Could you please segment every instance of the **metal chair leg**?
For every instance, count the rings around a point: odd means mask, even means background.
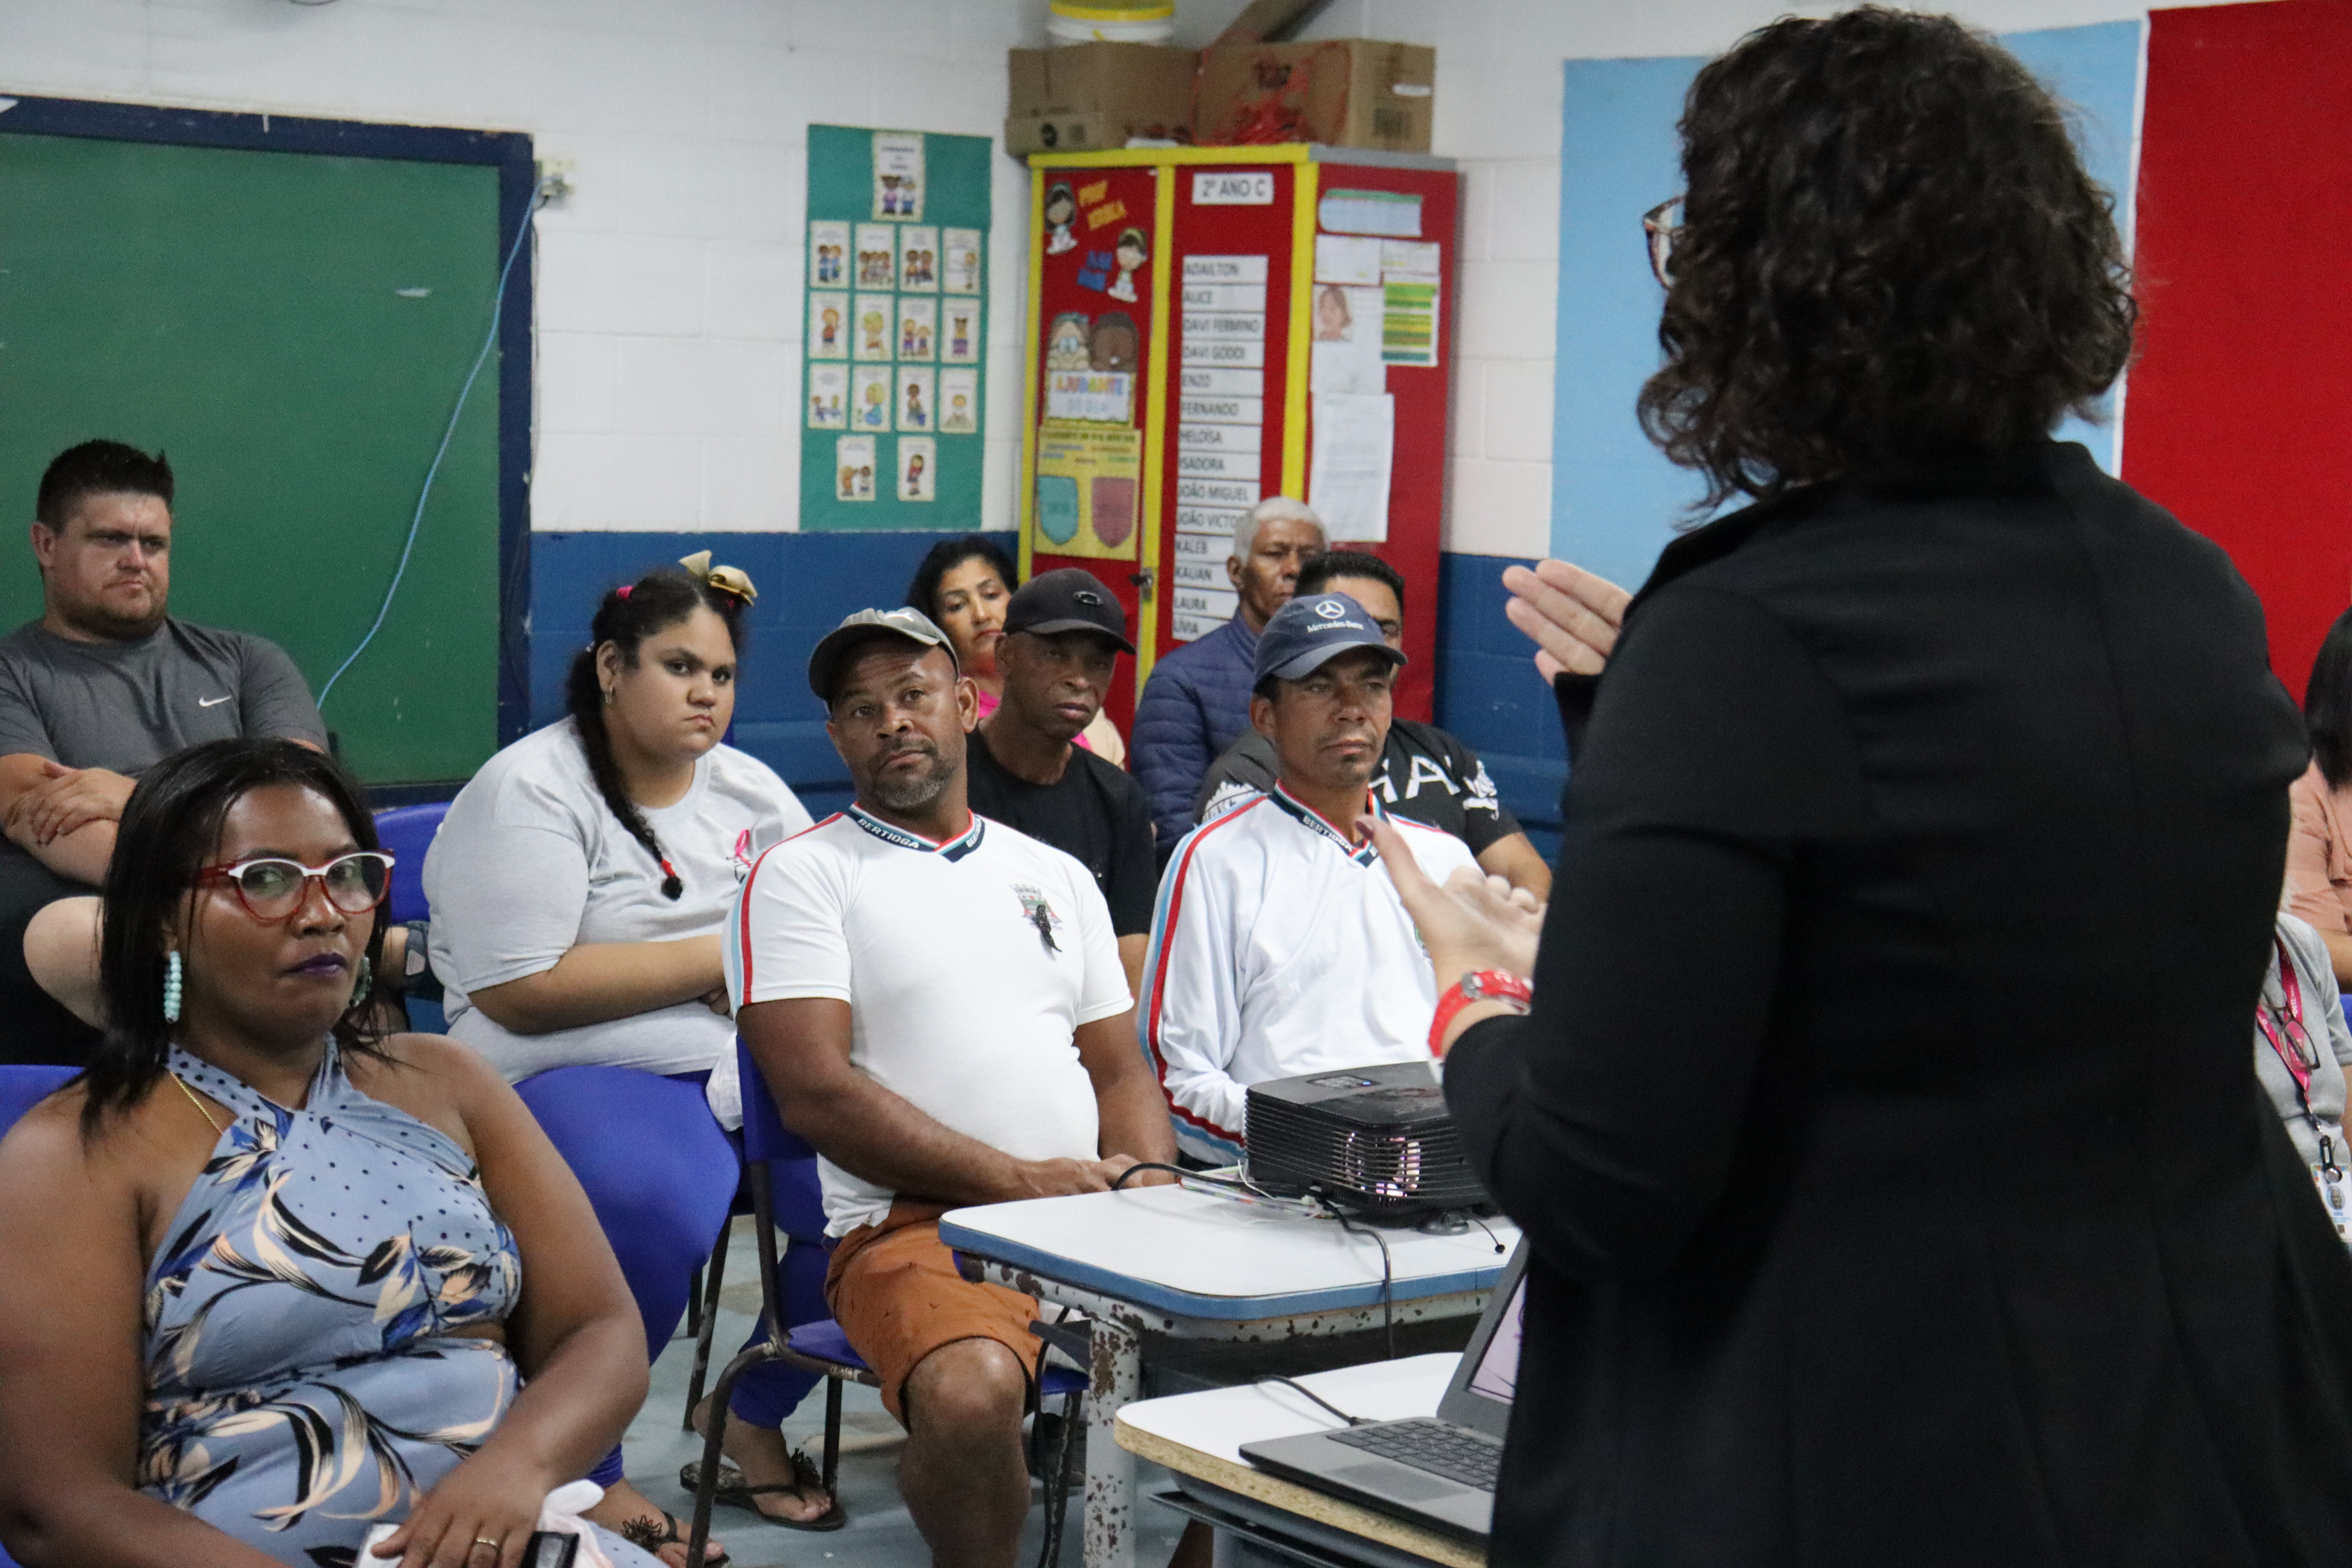
[[[1068,1497],[1068,1463],[1073,1435],[1078,1426],[1083,1393],[1074,1392],[1064,1398],[1060,1430],[1044,1483],[1043,1505],[1045,1511],[1039,1568],[1058,1568]]]
[[[697,1298],[690,1298],[690,1306],[698,1305],[698,1321],[696,1328],[697,1348],[682,1416],[682,1429],[691,1431],[693,1412],[703,1395],[713,1338],[716,1317],[732,1227],[732,1216],[722,1228],[707,1266],[699,1272],[701,1288]]]
[[[749,1347],[736,1356],[722,1372],[712,1393],[715,1417],[706,1438],[695,1499],[687,1556],[688,1563],[699,1563],[704,1560],[721,1461],[729,1401],[740,1375],[752,1365],[776,1358],[776,1346],[765,1342]]]
[[[842,1379],[829,1375],[825,1379],[826,1403],[821,1468],[822,1487],[828,1497],[835,1496],[839,1457],[843,1404]]]

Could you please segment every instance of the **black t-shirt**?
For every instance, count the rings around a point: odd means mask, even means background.
[[[993,757],[983,733],[974,732],[967,748],[970,809],[1005,824],[1078,859],[1092,874],[1108,906],[1116,936],[1146,934],[1150,928],[1158,879],[1149,808],[1141,785],[1124,771],[1076,745],[1061,780],[1051,785],[1034,784],[1009,772]]]
[[[1428,724],[1393,719],[1372,785],[1384,805],[1397,814],[1461,837],[1475,856],[1521,828],[1502,803],[1477,753],[1449,733]],[[1193,805],[1195,822],[1218,814],[1231,802],[1272,790],[1277,770],[1272,742],[1254,731],[1245,734],[1211,765]]]

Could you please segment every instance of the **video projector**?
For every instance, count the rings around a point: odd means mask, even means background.
[[[1253,1184],[1278,1195],[1320,1194],[1338,1207],[1375,1221],[1411,1221],[1436,1212],[1470,1210],[1487,1205],[1486,1194],[1468,1166],[1431,1062],[1412,1062],[1323,1072],[1263,1082],[1247,1089],[1247,1173]]]

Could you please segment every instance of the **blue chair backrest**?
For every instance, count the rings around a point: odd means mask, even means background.
[[[79,1069],[64,1066],[0,1064],[0,1135],[4,1135],[30,1109],[73,1077]],[[18,1568],[5,1548],[0,1548],[0,1568]]]
[[[814,1148],[783,1124],[765,1080],[739,1036],[737,1052],[742,1105],[745,1162],[760,1162],[769,1166],[776,1226],[788,1236],[823,1244],[825,1221]]]
[[[787,1128],[782,1120],[762,1074],[739,1037],[736,1047],[742,1098],[744,1150],[745,1160],[776,1163],[815,1158],[813,1147]]]
[[[0,1065],[0,1135],[4,1135],[26,1112],[76,1075],[78,1068],[43,1065]]]
[[[449,808],[446,801],[386,809],[375,814],[375,823],[381,845],[395,857],[392,888],[386,908],[386,920],[393,923],[428,919],[429,910],[421,881],[425,855]]]

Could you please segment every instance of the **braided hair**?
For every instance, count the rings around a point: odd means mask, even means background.
[[[605,594],[593,620],[590,644],[574,657],[567,680],[567,703],[594,780],[608,808],[664,870],[661,892],[672,901],[682,898],[683,882],[667,858],[642,811],[629,796],[616,762],[604,713],[604,699],[597,666],[597,653],[607,642],[615,646],[625,667],[635,668],[644,639],[688,618],[697,607],[708,607],[727,626],[731,646],[740,647],[741,597],[676,569],[663,569]]]

